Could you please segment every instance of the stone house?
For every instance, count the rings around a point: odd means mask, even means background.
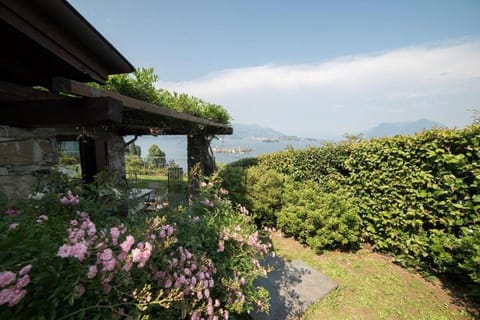
[[[82,141],[79,145],[83,180],[90,182],[95,174],[108,166],[121,177],[125,177],[124,140],[125,135],[179,134],[188,136],[188,162],[189,168],[198,163],[203,171],[210,165],[206,162],[208,151],[208,144],[203,143],[203,137],[219,134],[232,134],[232,127],[151,104],[115,93],[89,86],[87,82],[103,83],[110,74],[129,73],[135,69],[100,33],[67,2],[63,0],[32,1],[28,0],[0,0],[0,33],[3,44],[0,55],[0,198],[12,203],[27,196],[38,175],[47,174],[58,162],[58,144],[62,141]]]

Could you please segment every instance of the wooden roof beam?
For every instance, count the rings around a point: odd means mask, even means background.
[[[232,127],[222,124],[195,116],[179,112],[163,107],[162,107],[133,98],[109,91],[103,89],[95,88],[86,84],[72,80],[63,78],[55,77],[53,80],[52,89],[55,91],[68,93],[90,98],[101,97],[110,97],[123,103],[124,107],[131,109],[175,119],[221,129],[227,132]]]
[[[115,100],[108,97],[84,99],[86,98],[69,98],[49,100],[17,102],[0,102],[0,125],[6,125],[24,127],[51,127],[67,126],[71,127],[88,125],[119,124],[122,120],[122,104]]]

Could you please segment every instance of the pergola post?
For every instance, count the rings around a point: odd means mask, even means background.
[[[188,182],[189,196],[191,197],[197,195],[199,190],[200,176],[210,176],[215,172],[216,168],[215,160],[210,151],[210,145],[211,137],[203,135],[188,135],[187,144],[187,157],[189,181]]]

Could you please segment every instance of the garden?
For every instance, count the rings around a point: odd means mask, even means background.
[[[115,203],[121,203],[124,191],[118,182],[109,180],[108,172],[99,176],[96,183],[87,186],[59,174],[53,175],[50,180],[39,183],[38,188],[20,207],[7,209],[1,219],[0,258],[2,270],[0,274],[0,319],[141,319],[177,319],[181,318],[200,319],[237,319],[255,309],[261,310],[268,307],[268,297],[265,291],[254,286],[253,280],[267,273],[257,261],[269,251],[268,234],[257,230],[250,216],[242,213],[242,208],[235,207],[225,198],[227,191],[220,188],[215,178],[201,184],[200,197],[188,205],[151,212],[144,211],[124,219],[116,213]]]
[[[54,172],[40,179],[27,199],[13,207],[0,202],[0,319],[247,319],[253,310],[269,310],[268,291],[255,285],[255,279],[266,276],[268,271],[260,263],[266,254],[276,254],[287,260],[301,259],[339,283],[339,288],[307,310],[304,319],[470,319],[479,317],[480,275],[480,125],[473,124],[463,129],[434,129],[413,135],[366,140],[351,135],[341,142],[300,150],[291,149],[222,166],[213,176],[203,178],[196,197],[186,202],[186,181],[181,178],[174,192],[183,194],[183,202],[123,215],[125,208],[134,208],[139,200],[130,196],[132,188],[144,188],[153,182],[165,189],[168,164],[157,160],[164,158],[160,149],[151,151],[151,161],[143,161],[133,143],[126,157],[127,181],[121,181],[108,171],[98,173],[94,183],[83,184],[75,173],[69,176]],[[113,76],[106,85],[109,89],[227,124],[230,118],[223,108],[185,95],[172,94],[154,88],[155,75],[151,69],[137,70],[134,77]],[[78,166],[77,160],[65,155],[61,160],[63,165]]]

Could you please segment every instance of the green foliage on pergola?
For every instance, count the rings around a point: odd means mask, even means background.
[[[141,100],[152,104],[171,109],[176,111],[193,115],[202,118],[214,121],[223,124],[230,124],[231,117],[227,110],[222,106],[206,102],[198,98],[190,96],[184,93],[170,92],[164,89],[156,89],[155,84],[159,78],[152,68],[137,68],[133,73],[129,74],[110,75],[103,88],[120,94]]]

